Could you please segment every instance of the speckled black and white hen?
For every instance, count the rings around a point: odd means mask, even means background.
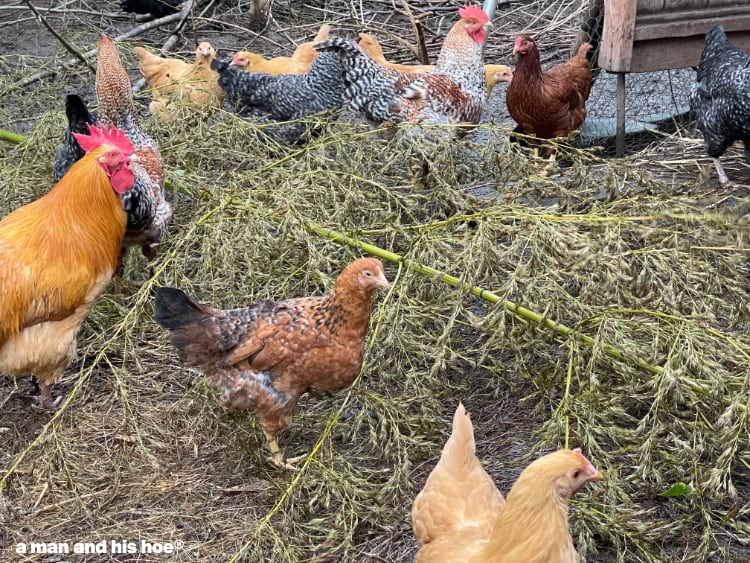
[[[725,185],[729,180],[720,162],[719,158],[734,141],[743,141],[746,161],[750,164],[750,56],[730,43],[722,26],[714,26],[706,32],[705,47],[701,56],[695,84],[690,96],[690,106],[703,137],[707,153],[713,158],[720,182]]]
[[[353,110],[362,111],[368,119],[376,123],[385,122],[407,122],[427,124],[475,124],[479,122],[486,97],[486,77],[483,62],[483,45],[487,36],[486,27],[491,25],[485,12],[477,6],[467,6],[459,10],[460,19],[447,34],[440,51],[435,69],[426,73],[415,74],[381,66],[367,56],[356,44],[338,37],[313,45],[320,52],[336,52],[341,58],[344,65],[346,84],[346,98]]]
[[[226,92],[225,101],[240,115],[262,124],[278,124],[263,128],[264,133],[280,143],[291,144],[304,139],[316,131],[301,118],[342,107],[344,88],[342,63],[334,53],[316,57],[307,74],[284,74],[275,76],[263,73],[246,72],[226,61],[213,61],[210,67],[219,74],[218,85]]]

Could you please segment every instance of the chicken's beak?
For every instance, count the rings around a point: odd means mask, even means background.
[[[494,26],[491,21],[487,21],[484,25],[483,27],[487,28],[491,27],[495,27]]]
[[[385,291],[387,291],[391,288],[390,284],[383,274],[381,272],[376,278],[376,282],[377,286],[381,288]]]

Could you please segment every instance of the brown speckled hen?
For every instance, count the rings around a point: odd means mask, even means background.
[[[155,304],[155,319],[159,325],[171,331],[171,342],[180,352],[186,364],[202,368],[221,393],[221,401],[230,409],[255,408],[272,453],[271,462],[278,467],[292,469],[294,460],[284,460],[276,440],[277,433],[290,426],[300,396],[309,391],[334,392],[350,386],[361,369],[373,292],[378,288],[389,289],[381,261],[371,258],[362,258],[351,263],[339,275],[331,292],[323,296],[305,297],[274,302],[261,301],[247,308],[228,310],[219,310],[197,303],[180,290],[166,287],[158,289]]]

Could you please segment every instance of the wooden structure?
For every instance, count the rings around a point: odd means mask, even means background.
[[[597,64],[605,70],[616,73],[656,71],[697,66],[705,43],[704,38],[705,32],[714,25],[722,24],[731,42],[750,53],[750,3],[746,0],[604,0],[604,16],[603,35]],[[618,77],[618,102],[617,149],[618,155],[624,154],[625,109],[625,77],[621,73]]]

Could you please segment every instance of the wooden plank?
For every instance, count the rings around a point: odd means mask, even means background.
[[[632,54],[631,72],[645,72],[697,66],[705,44],[705,40],[703,34],[688,38],[669,38],[639,42],[634,44]],[[750,31],[728,34],[729,40],[735,45],[750,54]]]
[[[598,62],[601,67],[612,72],[628,72],[631,64],[633,41],[635,26],[636,0],[605,0],[603,36]]]
[[[667,11],[687,10],[704,8],[708,7],[707,0],[665,0],[663,10]]]
[[[634,41],[638,42],[659,39],[692,37],[698,35],[704,35],[709,28],[721,23],[727,33],[750,30],[750,9],[743,15],[736,15],[726,19],[716,16],[708,16],[706,12],[701,13],[702,18],[691,19],[669,22],[650,22],[646,24],[639,22],[634,31]]]
[[[637,13],[642,14],[654,13],[661,12],[664,6],[665,0],[637,0]]]

